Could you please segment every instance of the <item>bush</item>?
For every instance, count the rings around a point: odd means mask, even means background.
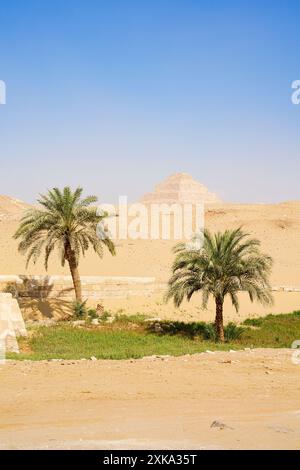
[[[154,321],[148,324],[147,329],[151,332],[160,332],[161,334],[165,334],[174,335],[178,334],[192,338],[199,336],[205,337],[205,332],[206,324],[203,322],[194,322],[188,323],[177,321],[170,321],[167,320],[163,321]]]
[[[209,340],[213,342],[217,342],[218,341],[218,337],[216,328],[214,323],[205,323],[204,326],[204,339]]]
[[[230,341],[240,339],[245,329],[236,325],[235,323],[231,322],[224,328],[224,331],[225,341],[230,342]]]
[[[99,317],[99,316],[96,309],[92,308],[91,308],[87,310],[87,315],[88,319],[92,320],[94,319],[98,319]]]
[[[100,316],[99,319],[104,322],[105,322],[111,317],[111,313],[109,311],[105,310],[104,310]]]
[[[76,319],[82,320],[86,318],[87,315],[86,300],[84,302],[80,302],[76,301],[73,303],[73,317]]]

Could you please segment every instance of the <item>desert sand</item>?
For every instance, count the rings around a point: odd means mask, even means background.
[[[0,449],[7,449],[202,449],[300,449],[300,366],[291,363],[292,350],[264,350],[206,353],[191,356],[155,358],[125,361],[10,362],[0,367],[1,392],[0,399]]]
[[[263,204],[249,205],[219,203],[207,207],[205,213],[205,226],[213,231],[243,226],[244,230],[261,241],[263,250],[274,258],[274,262],[271,283],[275,288],[281,286],[300,288],[300,201],[269,205]],[[116,258],[106,254],[101,260],[91,252],[79,262],[81,275],[136,276],[154,276],[158,283],[166,283],[170,275],[173,258],[172,249],[177,242],[173,240],[132,240],[116,240],[117,252]],[[126,313],[140,312],[164,318],[173,317],[189,320],[200,318],[205,320],[212,319],[214,307],[211,303],[207,311],[201,310],[201,298],[197,294],[188,306],[185,302],[180,310],[175,309],[171,303],[164,305],[161,294],[143,298],[135,297],[124,299],[106,299],[103,306],[116,311],[121,309]],[[8,210],[0,219],[0,274],[46,274],[42,260],[25,270],[25,258],[17,252],[17,242],[11,238],[18,225],[18,221],[26,207],[16,210],[14,205],[13,215],[8,216]],[[239,321],[246,317],[269,314],[270,307],[264,308],[257,304],[251,304],[245,296],[240,295],[241,308],[238,316],[227,301],[225,308],[225,319]],[[275,304],[271,309],[273,313],[287,312],[299,309],[300,303],[300,292],[274,292]],[[48,274],[60,274],[69,275],[68,267],[62,268],[55,255],[50,262]],[[26,308],[27,315],[31,308]]]

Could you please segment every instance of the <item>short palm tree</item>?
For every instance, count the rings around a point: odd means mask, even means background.
[[[100,238],[97,233],[97,226],[108,214],[98,215],[96,206],[90,206],[97,202],[97,197],[93,196],[82,198],[82,188],[78,188],[73,192],[68,186],[61,190],[57,188],[49,191],[47,195],[41,195],[38,202],[43,208],[29,210],[22,219],[19,227],[13,238],[20,239],[19,250],[22,254],[27,254],[27,267],[30,261],[36,262],[43,252],[45,258],[44,263],[47,271],[49,257],[55,248],[59,250],[62,266],[68,262],[74,286],[77,301],[82,303],[82,295],[81,282],[78,267],[80,255],[84,256],[86,251],[91,247],[101,258],[103,254],[103,246],[106,246],[111,254],[115,255],[115,246],[108,236]]]
[[[223,233],[211,234],[207,229],[203,233],[203,243],[201,248],[193,249],[185,244],[178,244],[174,250],[177,255],[172,268],[173,274],[169,281],[166,300],[173,298],[175,305],[179,307],[185,297],[189,301],[194,293],[198,291],[202,292],[202,305],[205,309],[211,295],[214,299],[216,308],[215,325],[219,341],[224,341],[223,306],[225,297],[229,296],[237,312],[239,308],[238,292],[243,291],[248,293],[251,301],[256,300],[265,305],[273,303],[270,285],[268,280],[272,264],[272,259],[259,251],[260,244],[258,240],[249,238],[240,228],[231,231],[227,230]]]

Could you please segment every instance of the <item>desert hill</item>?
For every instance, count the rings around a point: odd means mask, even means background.
[[[24,212],[25,211],[31,207],[30,205],[18,199],[8,196],[4,195],[0,195],[0,220],[17,220],[21,217]]]

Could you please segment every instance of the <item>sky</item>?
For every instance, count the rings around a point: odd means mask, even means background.
[[[31,202],[40,194],[55,186],[82,186],[87,194],[96,194],[102,202],[117,202],[119,195],[127,195],[130,201],[135,201],[169,175],[178,172],[186,172],[215,192],[226,202],[275,202],[300,199],[300,107],[291,102],[292,82],[300,78],[300,39],[299,30],[300,4],[298,0],[111,0],[0,0],[0,79],[6,83],[6,105],[0,105],[0,194],[7,194]]]

